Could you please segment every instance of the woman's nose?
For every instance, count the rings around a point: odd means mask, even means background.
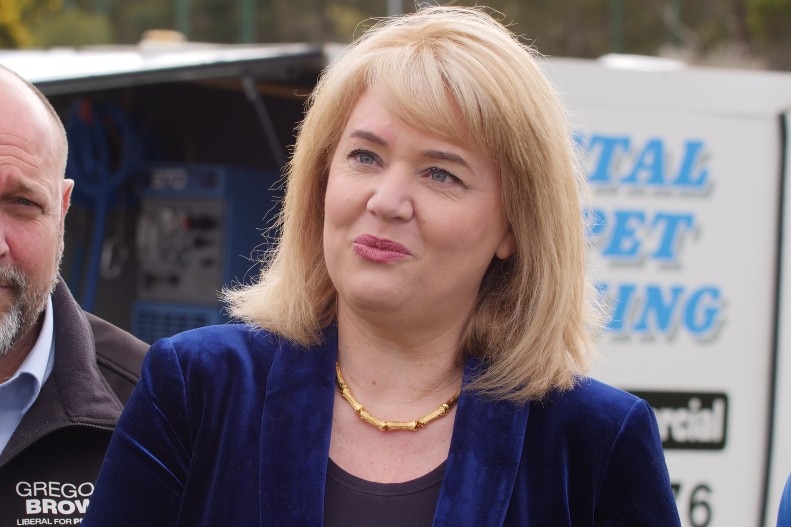
[[[375,178],[367,204],[367,211],[386,221],[391,220],[410,220],[414,214],[413,189],[414,182],[407,169],[393,166],[388,168]]]

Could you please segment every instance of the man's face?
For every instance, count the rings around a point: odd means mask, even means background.
[[[41,102],[23,83],[6,72],[0,71],[0,357],[21,341],[31,346],[35,339],[33,330],[56,280],[62,249],[64,221],[73,182],[63,179],[64,146],[53,118]]]

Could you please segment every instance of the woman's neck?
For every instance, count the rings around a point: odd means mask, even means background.
[[[344,380],[357,400],[369,414],[379,420],[407,422],[422,418],[435,411],[457,393],[461,385],[462,367],[458,360],[458,348],[462,329],[452,325],[441,330],[437,324],[431,329],[406,324],[400,327],[380,323],[374,324],[367,318],[353,316],[339,308],[338,325],[338,357]],[[360,478],[380,482],[407,481],[423,475],[438,466],[448,456],[457,406],[453,405],[448,413],[416,431],[395,430],[384,432],[368,422],[363,422],[338,390],[335,395],[330,451],[330,457],[344,469]]]
[[[385,328],[339,310],[338,323],[338,358],[345,377],[357,397],[364,405],[366,397],[383,405],[388,401],[392,404],[411,405],[437,404],[447,399],[446,395],[459,389],[461,381],[462,368],[459,360],[458,351],[462,328],[461,324],[442,328],[423,329]]]

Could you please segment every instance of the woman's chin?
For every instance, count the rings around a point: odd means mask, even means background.
[[[368,312],[374,315],[378,313],[394,313],[398,311],[409,307],[409,301],[402,295],[394,294],[393,292],[383,291],[379,292],[370,290],[363,293],[347,297],[344,302],[357,312]]]

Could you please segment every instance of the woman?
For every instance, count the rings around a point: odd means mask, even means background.
[[[791,474],[789,474],[781,498],[778,511],[777,527],[791,527]]]
[[[594,318],[585,277],[585,240],[573,143],[563,109],[529,49],[483,10],[440,6],[378,23],[323,75],[310,101],[289,167],[279,244],[256,284],[226,294],[232,313],[246,324],[198,329],[156,343],[149,353],[140,386],[127,407],[113,439],[84,525],[409,525],[653,525],[665,527],[680,524],[652,411],[644,401],[585,377]]]

